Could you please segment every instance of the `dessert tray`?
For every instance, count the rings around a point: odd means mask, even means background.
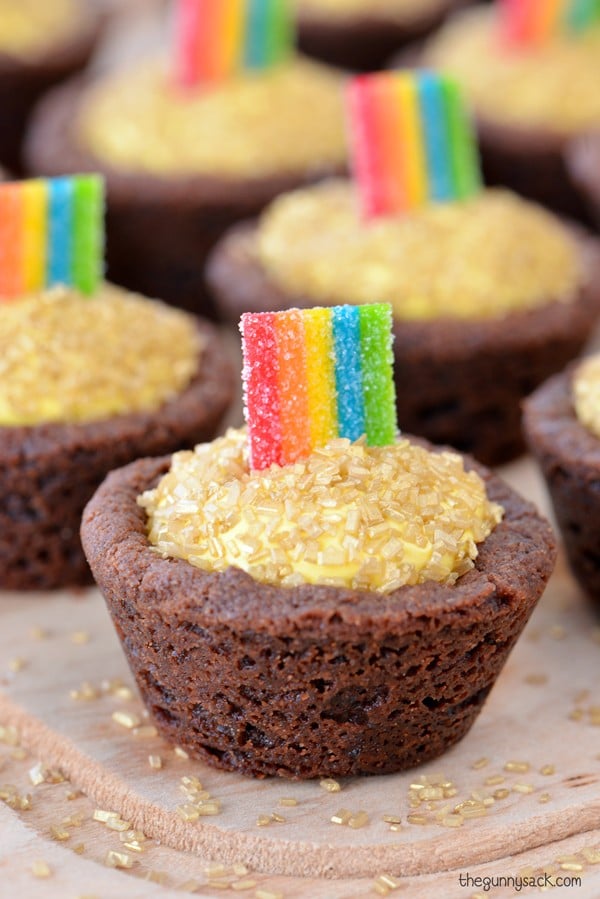
[[[470,734],[440,759],[403,774],[335,782],[301,782],[275,779],[255,780],[214,769],[191,759],[157,735],[143,708],[98,590],[37,595],[3,594],[0,642],[0,754],[2,760],[0,819],[9,837],[2,842],[14,890],[19,884],[27,896],[63,895],[63,888],[85,895],[154,896],[184,890],[209,897],[238,892],[261,899],[303,896],[346,899],[401,893],[410,885],[410,896],[478,896],[476,877],[581,877],[584,896],[600,893],[600,623],[571,577],[562,556],[548,588]],[[523,460],[501,471],[514,486],[547,511],[547,501],[532,462]],[[514,895],[514,889],[499,887],[486,895]]]

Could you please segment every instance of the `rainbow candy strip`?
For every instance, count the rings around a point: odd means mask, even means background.
[[[242,69],[264,69],[272,67],[290,56],[294,43],[294,32],[289,0],[177,0],[175,30],[175,80],[180,86],[189,88],[197,85],[218,83]]]
[[[457,84],[447,77],[429,72],[392,72],[355,77],[349,84],[347,96],[354,170],[365,218],[370,218],[407,212],[430,202],[445,202],[464,199],[476,193],[481,188],[481,176],[475,138],[467,116]]]
[[[507,44],[514,46],[529,46],[542,45],[560,34],[575,34],[582,33],[600,22],[600,0],[499,0],[501,33]]]
[[[0,300],[12,298],[58,284],[70,285],[86,295],[93,294],[103,274],[104,226],[104,180],[98,175],[79,175],[71,177],[0,183]]]
[[[392,321],[391,307],[385,303],[260,313],[244,313],[240,323],[244,360],[243,376],[246,419],[249,433],[251,469],[262,470],[273,464],[290,465],[337,436],[355,441],[364,434],[369,445],[386,445],[394,442],[397,433],[391,326]]]

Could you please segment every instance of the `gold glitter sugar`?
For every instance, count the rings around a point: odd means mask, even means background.
[[[201,351],[200,339],[188,317],[179,311],[105,284],[93,298],[84,298],[67,288],[57,288],[4,304],[0,321],[0,425],[30,425],[45,422],[80,422],[103,419],[126,413],[156,409],[187,386],[197,370]],[[83,642],[85,638],[83,632],[71,635],[72,642]]]
[[[360,215],[357,198],[349,180],[331,179],[320,184],[291,192],[278,197],[261,216],[258,231],[239,244],[240,252],[255,258],[275,282],[292,295],[302,295],[322,304],[390,302],[397,320],[426,320],[442,316],[461,319],[498,317],[553,301],[570,301],[583,277],[575,244],[565,228],[550,213],[504,190],[486,190],[466,202],[430,205],[408,216],[382,218],[366,224]]]
[[[338,438],[295,465],[253,473],[246,466],[246,431],[230,429],[224,437],[174,456],[171,468],[156,487],[137,499],[149,515],[149,540],[162,555],[182,558],[199,567],[220,572],[232,564],[247,571],[258,581],[293,586],[307,582],[376,590],[385,594],[402,586],[432,580],[450,585],[473,566],[478,542],[482,542],[501,518],[501,508],[487,500],[484,484],[475,472],[465,473],[461,458],[453,453],[431,453],[404,440],[388,447],[370,447]],[[395,552],[386,558],[385,547],[394,540]],[[336,559],[328,553],[335,546]]]

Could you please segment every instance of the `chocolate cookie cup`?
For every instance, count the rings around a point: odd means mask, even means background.
[[[567,162],[571,179],[579,190],[582,201],[586,206],[598,229],[600,229],[600,131],[594,134],[586,135],[572,142],[567,155]]]
[[[142,456],[161,455],[213,437],[233,397],[234,372],[216,330],[208,324],[197,323],[203,346],[197,373],[186,388],[155,411],[134,413],[74,424],[52,423],[29,426],[0,426],[0,590],[35,590],[88,584],[93,581],[79,540],[79,529],[83,508],[109,471]]]
[[[138,461],[110,475],[87,506],[82,523],[82,538],[89,564],[102,591],[143,698],[160,732],[195,756],[215,766],[257,776],[273,775],[297,778],[378,774],[400,770],[436,757],[462,738],[471,726],[552,572],[557,547],[550,528],[531,506],[494,475],[480,468],[490,498],[504,506],[504,518],[480,546],[475,566],[451,587],[429,582],[384,594],[327,586],[282,587],[258,582],[236,567],[212,574],[181,560],[161,558],[148,543],[144,510],[136,503],[139,493],[153,486],[168,469],[170,459]]]
[[[483,172],[487,184],[505,186],[568,217],[591,224],[589,212],[571,176],[568,155],[571,142],[594,127],[600,127],[600,104],[594,101],[580,102],[585,111],[577,118],[574,113],[578,93],[592,96],[600,67],[584,71],[583,62],[573,71],[575,53],[566,46],[558,47],[556,65],[550,65],[554,52],[552,45],[540,51],[517,50],[514,54],[514,66],[507,52],[496,49],[500,42],[494,34],[500,4],[466,10],[455,16],[416,53],[422,65],[442,69],[459,81],[472,108],[477,127]],[[600,41],[597,37],[594,51],[597,57]],[[560,68],[557,62],[570,54]],[[400,56],[395,63],[400,66],[405,64]]]
[[[547,303],[526,311],[512,312],[502,317],[475,319],[440,317],[429,320],[394,320],[394,368],[399,428],[424,437],[436,444],[448,444],[488,465],[499,465],[521,454],[525,448],[521,427],[520,401],[549,376],[562,368],[581,351],[600,312],[600,249],[594,240],[578,231],[580,251],[587,275],[571,302],[563,303],[550,296]],[[233,228],[211,255],[207,269],[207,280],[222,318],[234,324],[245,311],[272,311],[283,308],[312,306],[314,298],[289,294],[267,273],[254,252],[258,224],[244,223]]]
[[[16,55],[0,48],[0,163],[17,173],[23,170],[23,144],[28,124],[34,107],[42,95],[60,82],[74,75],[86,66],[102,34],[104,22],[102,16],[88,5],[79,4],[72,26],[63,33],[50,37],[47,42],[29,53]]]
[[[538,461],[546,482],[573,575],[600,610],[600,499],[598,495],[598,485],[600,478],[600,440],[578,420],[573,404],[571,389],[575,366],[571,366],[568,370],[551,378],[526,400],[524,407],[524,425],[529,448]]]
[[[54,91],[39,104],[30,132],[27,150],[28,167],[31,172],[46,175],[58,175],[68,171],[99,171],[106,179],[108,202],[106,219],[107,237],[107,272],[111,281],[146,295],[155,296],[195,313],[215,318],[215,311],[204,281],[204,267],[209,251],[231,225],[256,214],[279,193],[346,169],[345,149],[340,148],[339,163],[333,164],[315,159],[307,166],[282,172],[244,177],[179,172],[159,174],[115,165],[95,154],[78,139],[74,126],[88,96],[89,83],[81,79]]]
[[[395,51],[404,46],[427,36],[439,26],[450,12],[464,4],[464,0],[431,0],[427,3],[409,3],[398,1],[395,8],[374,9],[366,2],[361,9],[352,8],[345,13],[337,10],[333,16],[326,6],[319,9],[319,3],[297,0],[297,16],[299,48],[308,55],[345,69],[363,71],[374,71],[384,66]]]

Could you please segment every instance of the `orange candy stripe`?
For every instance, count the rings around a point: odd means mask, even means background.
[[[281,464],[290,464],[309,454],[311,450],[309,408],[306,381],[306,354],[305,331],[302,313],[298,310],[280,311],[276,317],[279,373],[279,388],[281,435]]]
[[[0,187],[0,300],[18,296],[24,292],[23,228],[24,212],[24,201],[22,189],[20,184],[5,184]]]

